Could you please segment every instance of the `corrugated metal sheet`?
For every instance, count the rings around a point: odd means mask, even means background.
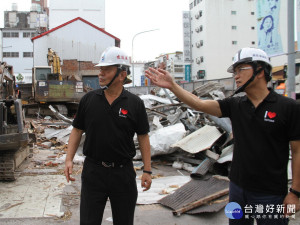
[[[181,148],[181,149],[190,153],[197,153],[204,150],[209,149],[218,139],[222,134],[217,128],[213,126],[205,125],[205,126],[196,131],[182,139],[176,143],[171,146],[172,147],[176,147]]]
[[[223,190],[229,188],[229,181],[225,179],[220,179],[212,176],[209,180],[196,180],[194,179],[184,185],[173,193],[158,201],[161,204],[168,207],[173,209],[175,211],[184,207],[191,203],[208,196]],[[192,214],[206,212],[215,212],[223,208],[228,202],[227,198],[223,196],[210,202],[206,204],[186,212]]]

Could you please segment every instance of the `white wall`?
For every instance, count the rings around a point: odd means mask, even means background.
[[[88,21],[101,28],[105,28],[105,0],[51,0],[49,7],[49,28],[51,29],[71,20],[75,18],[80,17]]]
[[[33,65],[33,58],[24,58],[23,56],[23,52],[33,52],[33,45],[30,38],[23,38],[23,32],[34,32],[34,30],[2,30],[2,32],[18,32],[20,37],[16,38],[3,38],[3,47],[2,51],[5,52],[19,52],[19,57],[17,58],[3,58],[3,61],[6,61],[8,64],[13,66],[13,70],[15,75],[17,75],[20,73],[31,73],[31,72]]]
[[[111,46],[115,46],[115,39],[80,20],[79,19],[46,35],[41,37],[34,40],[34,66],[43,66],[47,65],[47,56],[48,48],[52,48],[58,54],[62,61],[66,59],[76,59],[80,61],[91,61],[96,64],[100,59],[101,54],[107,47]]]
[[[131,75],[132,77],[133,73],[132,67],[134,66],[134,86],[141,86],[141,76],[144,75],[145,75],[144,70],[144,64],[142,63],[133,63],[135,64],[130,64],[132,65],[130,69],[131,71]],[[130,85],[129,83],[129,86],[133,84],[132,82]]]
[[[217,0],[202,0],[198,5],[191,10],[192,46],[192,56],[193,60],[192,67],[192,76],[195,76],[198,70],[206,70],[206,79],[215,79],[229,77],[232,75],[226,72],[232,62],[232,58],[239,49],[243,47],[256,47],[257,43],[256,26],[256,15],[251,15],[251,12],[256,12],[255,1],[239,1]],[[196,63],[196,58],[201,56],[204,58],[204,62],[199,64]],[[198,49],[195,43],[203,39],[203,46]],[[196,20],[195,15],[202,9],[202,17]],[[198,33],[194,30],[201,25],[203,26],[203,31]],[[236,11],[237,15],[231,15],[231,11]],[[231,41],[237,41],[237,45],[233,45]],[[236,26],[237,30],[232,30],[232,26]],[[250,29],[254,26],[255,30]],[[189,3],[194,2],[190,0]],[[254,46],[252,43],[254,41]]]

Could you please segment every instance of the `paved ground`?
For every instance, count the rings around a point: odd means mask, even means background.
[[[49,160],[48,156],[53,152],[50,150],[41,150],[35,152],[34,157],[26,161],[21,167],[19,172],[20,176],[15,183],[10,183],[0,182],[0,225],[35,225],[58,224],[74,225],[79,224],[80,181],[80,177],[81,165],[75,165],[74,172],[76,175],[76,181],[71,184],[66,183],[62,174],[63,164],[56,167],[33,166],[33,161],[38,162],[38,161]],[[171,209],[162,206],[158,204],[152,204],[150,205],[139,205],[136,207],[135,220],[136,225],[197,225],[201,224],[206,225],[222,225],[228,224],[228,220],[223,210],[216,213],[209,213],[198,215],[183,215],[179,217],[173,216]],[[190,175],[185,171],[178,171],[170,166],[163,164],[156,164],[153,169],[154,174],[159,174],[163,176],[184,175]],[[109,201],[105,210],[102,224],[107,225],[112,225],[111,211]],[[300,213],[296,213],[296,220],[291,221],[291,225],[300,225]],[[9,192],[9,190],[19,191],[26,190],[23,194],[16,195],[15,192]],[[59,212],[64,212],[64,216],[59,219]],[[142,173],[137,170],[138,177]]]

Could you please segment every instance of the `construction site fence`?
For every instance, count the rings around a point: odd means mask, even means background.
[[[226,94],[228,93],[229,95],[235,88],[234,80],[231,76],[230,78],[217,79],[209,80],[204,80],[196,81],[185,83],[179,83],[180,86],[184,89],[190,92],[203,85],[206,83],[211,82],[217,82],[223,85],[224,85]],[[145,94],[149,94],[156,91],[158,88],[159,87],[155,86],[149,85],[151,86],[140,86],[130,87],[126,87],[126,91],[127,90],[134,94],[138,95]]]

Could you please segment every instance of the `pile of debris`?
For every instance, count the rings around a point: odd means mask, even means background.
[[[174,214],[179,215],[184,212],[191,213],[210,212],[219,210],[227,204],[229,198],[225,198],[228,192],[228,180],[218,178],[211,176],[218,174],[226,177],[230,168],[230,163],[232,159],[233,141],[230,119],[222,119],[210,116],[202,112],[196,111],[175,99],[175,96],[167,90],[162,89],[157,95],[141,95],[140,97],[144,102],[147,112],[150,125],[150,133],[149,133],[151,148],[152,161],[170,161],[173,167],[179,170],[183,169],[189,172],[190,176],[183,176],[167,180],[163,176],[153,180],[152,189],[155,190],[154,185],[158,185],[157,194],[155,198],[151,195],[151,201],[145,200],[149,192],[145,192],[139,191],[139,195],[138,204],[148,204],[159,203],[175,209]],[[39,121],[33,120],[30,122],[31,126],[31,131],[37,134],[36,144],[39,148],[50,149],[54,153],[45,161],[41,163],[36,160],[37,167],[54,167],[60,164],[64,163],[69,136],[72,129],[72,120],[65,117],[57,112],[51,105],[50,108],[59,121],[54,121],[49,117]],[[224,92],[224,87],[215,82],[210,82],[194,90],[193,94],[201,98],[210,99],[221,99],[225,97]],[[141,156],[136,136],[135,141],[137,153],[134,159],[136,169],[142,169],[143,165],[141,160]],[[75,163],[83,164],[84,158],[82,154],[82,148],[85,136],[83,136],[80,146],[74,158]],[[177,194],[185,196],[185,198],[178,198]],[[194,202],[200,200],[200,204]],[[209,204],[212,200],[215,204]],[[196,207],[198,210],[191,210]]]

